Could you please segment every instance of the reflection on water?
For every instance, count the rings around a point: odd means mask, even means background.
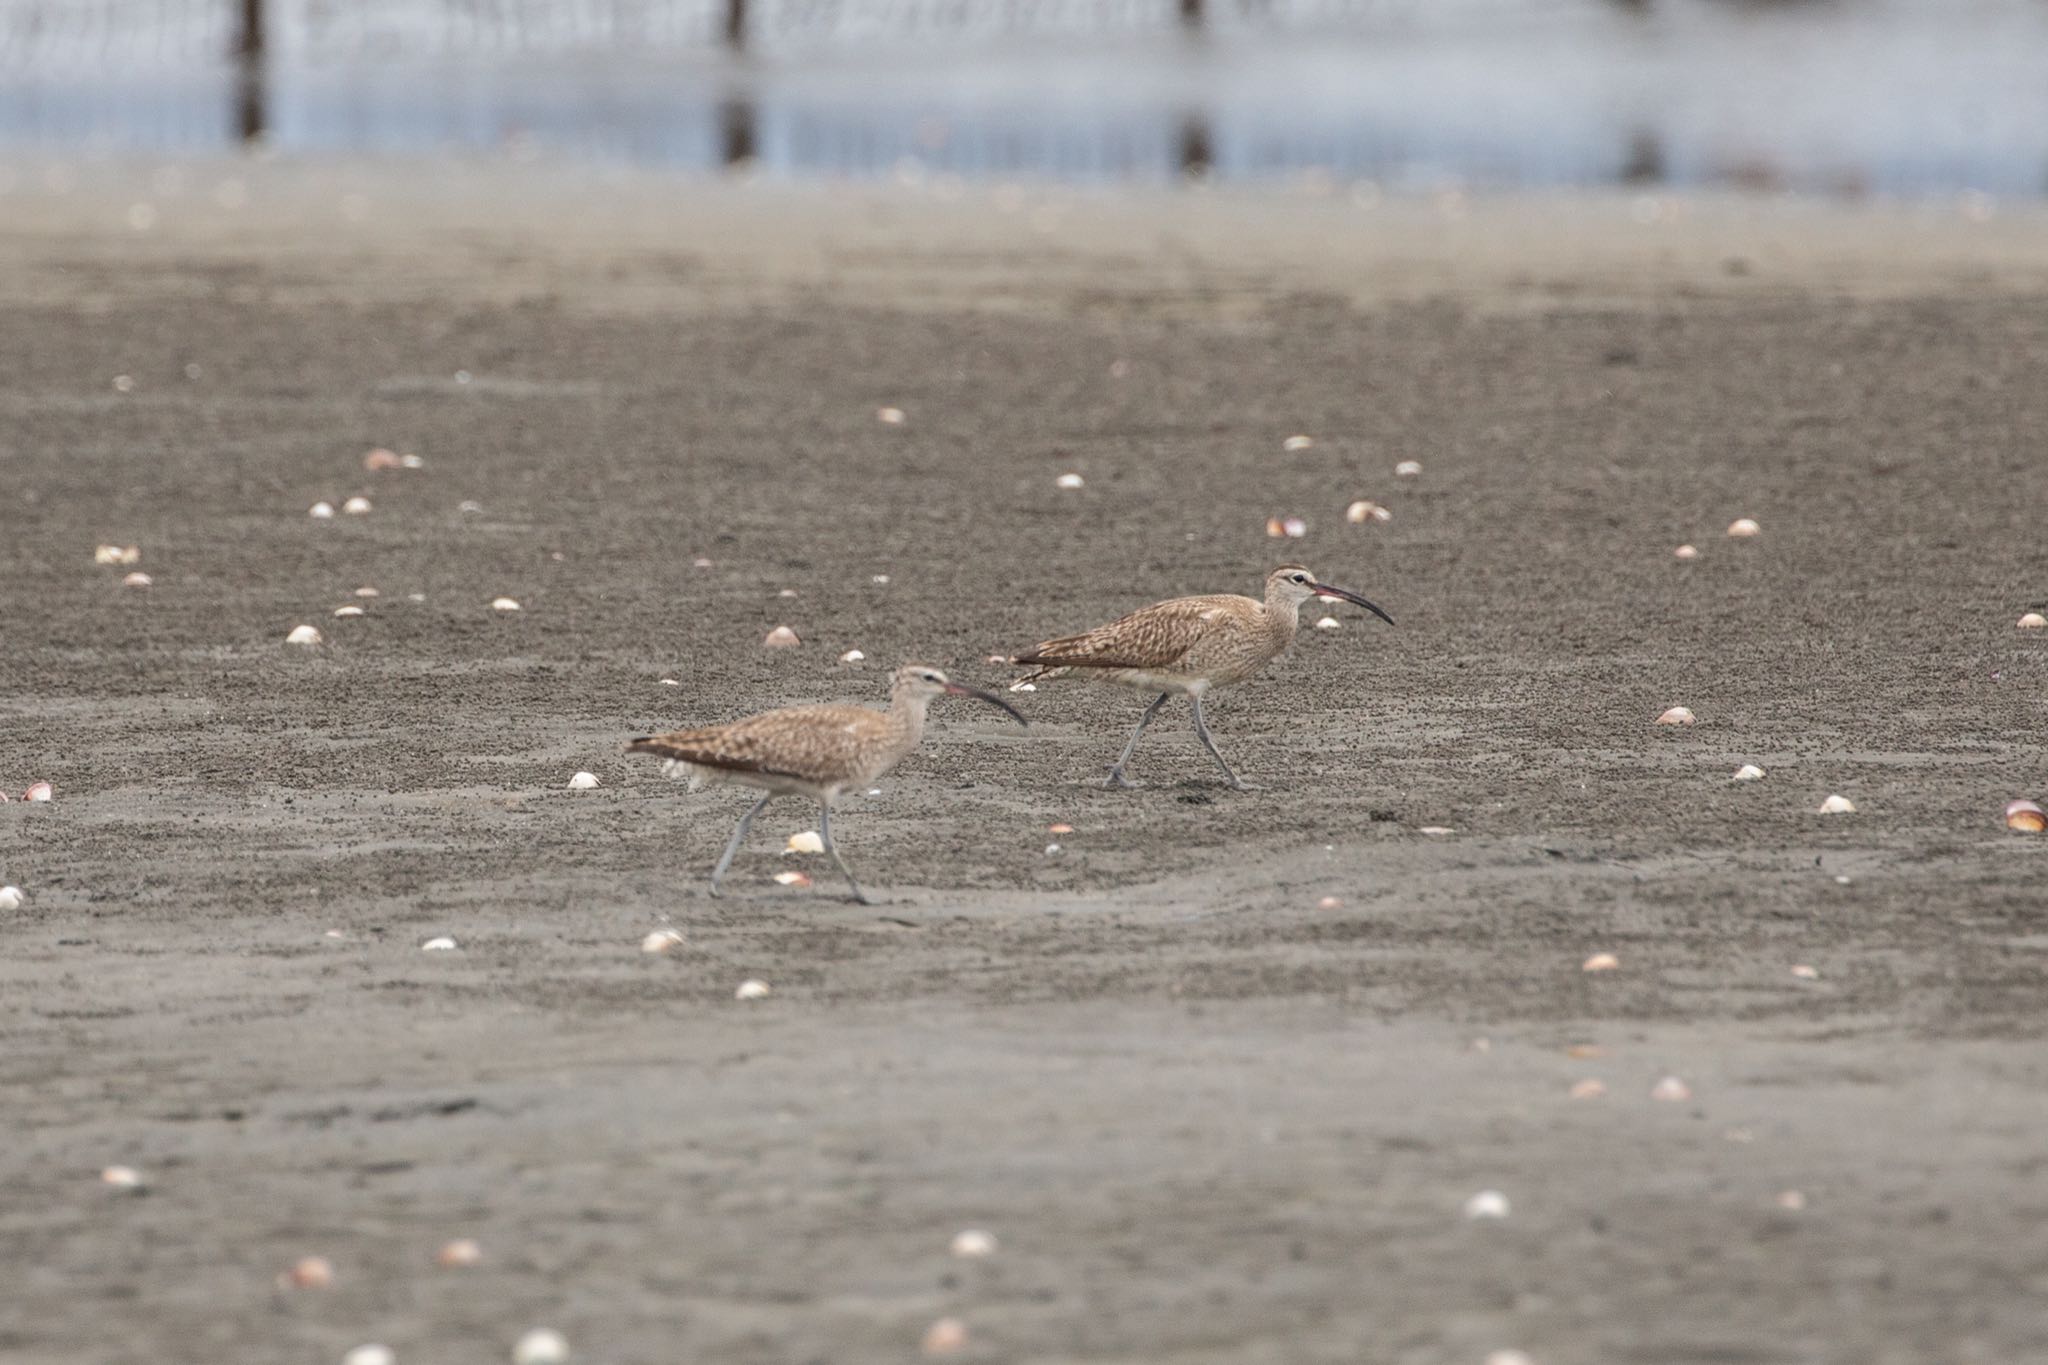
[[[1399,187],[1714,184],[1845,193],[2048,192],[2048,0],[1079,0],[137,0],[0,0],[0,146],[196,149],[233,145],[254,131],[289,151],[393,153],[529,149],[577,157],[701,169],[744,162],[774,176],[875,175],[906,167],[965,176],[1041,175],[1080,181],[1164,181],[1193,170],[1231,181],[1312,171]]]

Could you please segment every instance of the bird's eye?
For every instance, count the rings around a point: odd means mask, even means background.
[[[1293,581],[1304,584],[1309,581],[1305,575],[1297,574],[1293,576]]]

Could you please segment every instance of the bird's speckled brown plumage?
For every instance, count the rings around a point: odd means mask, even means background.
[[[907,665],[893,675],[890,708],[885,713],[853,705],[818,705],[779,709],[725,724],[637,738],[628,743],[627,752],[660,756],[665,772],[688,777],[692,791],[709,783],[732,782],[761,789],[766,793],[743,818],[710,880],[714,895],[755,814],[777,795],[800,795],[820,803],[820,834],[826,850],[846,876],[856,900],[867,900],[831,844],[830,807],[845,790],[865,785],[889,771],[920,742],[930,700],[947,693],[972,696],[1003,709],[1022,722],[1014,709],[995,697],[951,682],[941,671],[922,665]]]
[[[1320,596],[1356,602],[1392,622],[1383,611],[1350,591],[1319,583],[1305,565],[1280,565],[1267,576],[1264,602],[1237,595],[1205,595],[1172,599],[1146,607],[1092,630],[1049,640],[1016,657],[1014,662],[1038,666],[1019,683],[1078,676],[1158,692],[1105,783],[1125,786],[1123,768],[1149,720],[1170,695],[1188,695],[1193,705],[1196,731],[1233,786],[1244,787],[1215,747],[1202,716],[1201,699],[1210,688],[1231,685],[1254,676],[1294,642],[1301,604]]]

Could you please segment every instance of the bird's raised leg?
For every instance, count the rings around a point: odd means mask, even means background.
[[[1125,787],[1130,785],[1125,778],[1124,769],[1147,725],[1169,698],[1170,694],[1162,692],[1150,705],[1143,714],[1121,755],[1112,767],[1103,784],[1107,788]]]
[[[740,819],[733,835],[712,873],[710,881],[710,894],[715,897],[720,896],[720,884],[745,837],[752,821],[771,801],[773,792],[762,796]]]
[[[846,878],[855,901],[864,905],[870,905],[874,903],[862,890],[852,874],[837,852],[831,834],[829,818],[830,804],[820,801],[820,835],[824,848],[840,871]]]
[[[1216,746],[1205,724],[1200,695],[1191,693],[1195,729],[1198,736],[1222,770],[1231,786],[1238,791],[1250,790],[1249,786],[1237,776]]]

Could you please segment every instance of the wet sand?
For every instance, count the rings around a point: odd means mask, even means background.
[[[2048,794],[2048,638],[2013,626],[2047,604],[2048,213],[1690,200],[1417,201],[735,187],[566,173],[216,164],[152,186],[145,169],[88,169],[61,195],[29,164],[0,204],[1,788],[54,781],[53,804],[0,806],[0,876],[31,899],[0,918],[1,1354],[21,1362],[324,1361],[379,1340],[406,1362],[501,1362],[527,1326],[558,1327],[584,1362],[910,1360],[934,1318],[963,1319],[969,1360],[1183,1362],[1649,1362],[2007,1362],[2048,1358],[2041,1142],[2048,842],[2000,826],[2007,799]],[[618,749],[625,736],[811,699],[881,702],[889,666],[916,657],[997,686],[989,657],[1177,592],[1245,591],[1290,557],[1386,605],[1398,629],[1354,613],[1209,709],[1220,743],[1259,791],[1224,791],[1176,709],[1139,749],[1129,793],[1097,788],[1142,699],[1058,684],[1024,697],[1029,733],[976,706],[941,705],[924,748],[834,821],[842,850],[885,905],[849,906],[819,860],[777,853],[808,813],[771,807],[719,902],[700,883],[746,798],[685,791]],[[332,1289],[280,1291],[277,1272],[308,1253],[335,1263]],[[138,544],[151,589],[91,561],[96,543]],[[366,474],[371,445],[421,454],[423,470]],[[358,493],[374,510],[316,523],[305,508]],[[477,1238],[479,1267],[437,1269],[437,1246]],[[986,1261],[947,1253],[969,1226],[1001,1240]],[[1506,1194],[1506,1220],[1467,1220],[1467,1197]],[[1392,508],[1387,524],[1345,523],[1360,496]],[[143,1172],[141,1194],[99,1184],[115,1162]],[[1270,515],[1306,517],[1300,541],[1269,540]],[[783,622],[803,648],[758,647]]]

